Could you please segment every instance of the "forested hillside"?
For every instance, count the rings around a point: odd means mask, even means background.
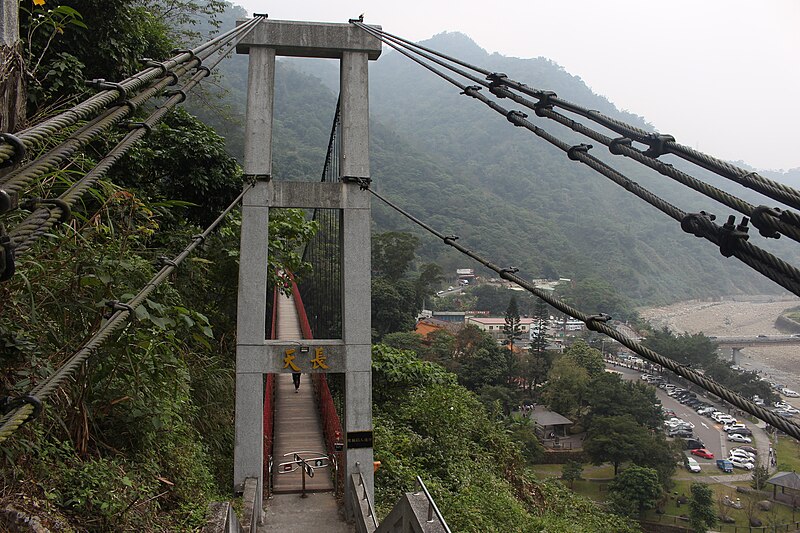
[[[528,277],[604,278],[634,302],[653,303],[707,295],[746,292],[774,292],[782,290],[736,261],[723,258],[711,244],[689,236],[671,219],[521,128],[516,128],[477,101],[459,95],[457,90],[398,54],[387,50],[379,60],[371,64],[372,172],[376,187],[442,231],[460,235],[463,242],[494,258],[499,263],[517,266]],[[320,171],[338,84],[338,63],[328,60],[280,59],[276,77],[275,171],[279,179],[315,178]],[[488,68],[506,73],[535,87],[556,91],[561,97],[625,120],[643,128],[650,128],[643,118],[616,109],[608,100],[593,93],[581,80],[546,58],[522,59],[487,53],[463,34],[444,33],[431,38],[424,44]],[[687,211],[707,210],[725,218],[730,210],[628,161],[597,148],[592,151],[631,177]],[[224,100],[231,115],[223,121],[204,110],[202,115],[226,134],[232,154],[241,155],[240,127],[245,94],[246,58],[239,56],[226,65],[221,87],[233,86]],[[438,262],[447,273],[468,261],[427,237],[422,240],[421,254],[425,260]],[[410,230],[411,226],[377,203],[373,214],[377,230]],[[587,141],[555,124],[534,118],[539,125],[573,143]],[[768,203],[717,179],[710,181],[758,203]],[[794,260],[798,255],[784,245],[780,255]]]

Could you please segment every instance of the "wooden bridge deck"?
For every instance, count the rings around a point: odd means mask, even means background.
[[[316,470],[313,478],[306,477],[306,489],[310,494],[304,500],[299,496],[302,486],[302,474],[299,468],[290,473],[281,473],[281,463],[292,461],[294,452],[309,451],[325,455],[326,451],[318,412],[315,403],[309,374],[302,375],[299,391],[295,393],[291,373],[276,375],[273,457],[274,461],[273,474],[274,496],[264,502],[265,520],[258,532],[298,533],[312,531],[331,533],[351,533],[355,530],[344,521],[334,496],[331,467]],[[302,335],[293,299],[281,296],[278,301],[276,336],[283,340],[301,340]],[[305,458],[315,454],[303,454]]]

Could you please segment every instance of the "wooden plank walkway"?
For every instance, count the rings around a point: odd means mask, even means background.
[[[260,532],[298,533],[311,531],[331,533],[353,533],[354,527],[346,523],[338,507],[334,494],[330,467],[316,470],[314,478],[306,477],[306,491],[310,493],[307,498],[300,498],[302,483],[302,472],[298,469],[290,473],[280,474],[280,463],[291,461],[293,452],[306,451],[326,453],[322,429],[314,398],[309,374],[302,375],[300,388],[295,392],[291,374],[276,375],[273,457],[274,461],[273,478],[274,496],[264,502],[265,522],[258,528]],[[301,340],[302,335],[293,299],[281,296],[278,301],[276,336],[282,340]],[[304,458],[313,456],[313,454],[303,454]]]
[[[319,452],[319,454],[302,454],[303,458],[326,455],[325,443],[309,375],[301,375],[301,387],[295,392],[291,374],[281,374],[276,377],[273,457],[275,466],[273,476],[274,493],[285,493],[300,492],[302,487],[302,472],[298,467],[294,472],[281,473],[280,463],[292,460],[294,452]],[[298,315],[293,298],[280,295],[278,301],[276,337],[282,340],[302,340],[302,335]],[[313,478],[306,476],[306,491],[333,491],[333,485],[329,469],[320,469]]]

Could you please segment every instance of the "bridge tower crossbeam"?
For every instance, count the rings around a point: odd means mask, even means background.
[[[342,339],[303,340],[301,348],[312,353],[321,347],[326,356],[328,369],[314,368],[306,359],[301,363],[303,372],[345,372],[345,477],[360,472],[372,500],[374,494],[372,435],[372,412],[370,290],[370,204],[368,195],[359,193],[358,185],[343,178],[369,178],[369,138],[368,61],[377,59],[381,52],[381,42],[353,25],[272,20],[264,19],[255,30],[238,45],[236,52],[249,55],[249,63],[244,172],[257,182],[243,199],[237,327],[234,475],[234,491],[241,491],[247,478],[258,478],[258,492],[263,495],[263,380],[266,373],[291,372],[291,368],[283,369],[286,349],[298,349],[298,342],[266,341],[268,231],[269,211],[274,208],[338,209],[341,219]],[[341,138],[339,169],[343,180],[338,183],[272,181],[272,134],[275,56],[335,58],[340,60]],[[353,500],[345,493],[346,504]]]

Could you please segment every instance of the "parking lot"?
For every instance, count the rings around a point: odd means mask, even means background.
[[[714,454],[714,459],[707,459],[692,455],[700,465],[702,474],[709,476],[718,475],[723,475],[716,465],[716,459],[728,458],[729,449],[736,448],[740,444],[727,441],[727,434],[723,431],[722,426],[710,418],[697,413],[695,409],[686,406],[668,395],[664,389],[656,388],[656,394],[665,409],[673,411],[675,416],[693,424],[693,434],[705,444],[706,449]],[[757,460],[767,462],[769,443],[766,433],[759,427],[739,417],[738,421],[744,423],[753,434],[754,440],[753,446],[758,448],[759,452]],[[614,370],[621,372],[623,379],[634,380],[640,380],[642,374],[637,371],[625,368],[615,367]],[[695,391],[698,398],[711,405],[715,405],[713,402],[699,392]],[[733,474],[749,474],[748,470],[740,469],[735,469]],[[727,414],[728,410],[716,405],[717,409]],[[689,454],[688,450],[684,453]]]

